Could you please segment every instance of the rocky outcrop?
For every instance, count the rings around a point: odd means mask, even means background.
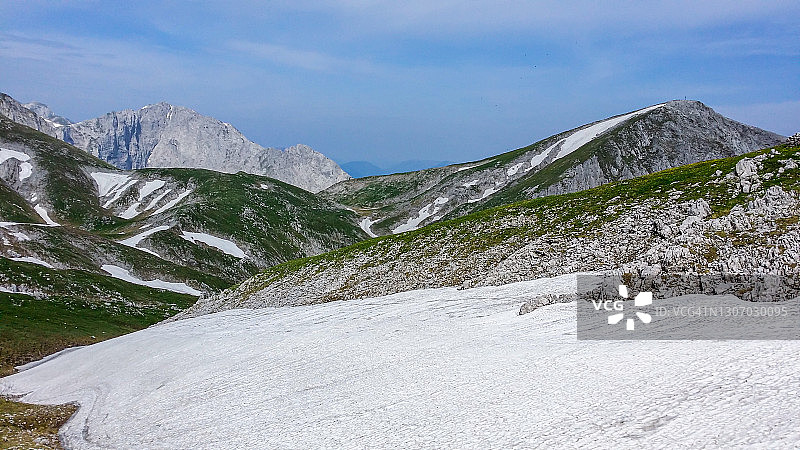
[[[0,114],[7,117],[17,123],[24,125],[42,132],[51,136],[56,136],[58,127],[57,125],[27,108],[6,94],[0,92]]]

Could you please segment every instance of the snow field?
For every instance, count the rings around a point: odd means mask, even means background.
[[[575,290],[575,277],[570,275],[502,286],[460,290],[450,288],[415,291],[383,297],[296,307],[236,310],[169,323],[65,353],[0,381],[0,394],[26,394],[21,401],[40,403],[80,402],[81,408],[61,431],[68,448],[332,448],[397,447],[473,448],[502,447],[580,448],[795,447],[800,437],[800,373],[796,356],[800,343],[793,341],[580,341],[575,338],[575,304],[554,304],[519,317],[519,305],[538,293],[566,293]]]

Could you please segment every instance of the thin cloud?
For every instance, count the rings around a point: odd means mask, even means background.
[[[377,65],[363,60],[337,57],[314,51],[302,50],[274,44],[235,40],[228,42],[228,46],[231,50],[281,66],[304,69],[312,71],[332,73],[339,72],[372,73],[376,73],[380,71]]]

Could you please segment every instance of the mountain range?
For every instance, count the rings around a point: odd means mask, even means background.
[[[243,172],[271,177],[313,192],[350,178],[335,162],[305,145],[296,145],[285,149],[265,148],[247,139],[233,125],[200,114],[188,108],[162,103],[146,106],[137,110],[129,109],[109,113],[100,117],[75,123],[56,115],[46,105],[39,103],[21,104],[6,94],[0,94],[0,113],[13,120],[71,144],[123,170],[153,167],[162,168],[201,168],[229,173]]]
[[[341,168],[354,178],[361,178],[369,176],[384,175],[397,173],[410,172],[450,165],[455,163],[451,161],[416,160],[407,160],[392,164],[387,167],[380,167],[368,161],[354,161],[342,164]]]
[[[543,196],[570,193],[683,165],[716,158],[739,155],[782,142],[783,137],[724,117],[698,101],[671,101],[592,123],[546,138],[529,146],[478,161],[413,172],[348,180],[338,183],[322,192],[323,196],[361,212],[365,216],[361,226],[372,235],[383,235],[410,231],[441,220],[454,218],[489,207]]]
[[[791,234],[795,174],[791,145],[769,153],[751,153],[784,142],[784,137],[727,119],[697,101],[671,101],[595,122],[550,137],[523,148],[477,161],[390,175],[351,179],[331,161],[310,149],[266,150],[247,140],[231,125],[164,103],[74,123],[38,103],[23,105],[10,97],[0,95],[0,290],[14,301],[2,304],[1,314],[20,318],[0,341],[4,369],[58,349],[142,328],[192,306],[181,317],[240,307],[310,303],[391,293],[417,288],[502,283],[571,271],[642,263],[634,254],[662,251],[671,256],[710,252],[711,228],[723,233],[753,232],[739,220]],[[746,247],[694,263],[737,267],[734,259],[753,250]],[[35,329],[42,303],[50,306],[46,316],[69,325]],[[631,235],[637,243],[615,253],[609,243]],[[681,220],[685,215],[698,216],[696,228],[684,233]],[[647,219],[634,228],[622,211],[630,210]],[[727,157],[697,167],[690,164]],[[699,203],[698,192],[710,195]]]

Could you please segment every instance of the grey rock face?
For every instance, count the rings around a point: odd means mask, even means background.
[[[598,139],[598,146],[591,157],[583,161],[578,161],[562,173],[558,181],[548,185],[524,188],[525,196],[529,198],[575,192],[619,180],[631,178],[679,166],[712,159],[735,156],[777,144],[783,140],[782,136],[726,118],[700,102],[694,101],[672,101],[607,133]]]
[[[72,123],[70,120],[62,116],[57,115],[46,105],[42,103],[38,102],[32,102],[22,105],[26,108],[32,111],[37,115],[48,120],[53,123],[57,125],[68,125]]]
[[[43,104],[30,104],[35,110],[54,118],[50,120],[24,107],[9,96],[0,97],[0,112],[17,122],[63,140],[124,170],[152,167],[169,167],[200,168],[229,173],[244,172],[271,177],[316,193],[333,184],[350,178],[335,162],[305,145],[297,145],[284,150],[262,147],[247,139],[232,125],[200,114],[188,108],[159,103],[138,109],[112,112],[100,117],[76,123],[58,124],[59,119]]]
[[[0,93],[0,113],[15,122],[24,125],[42,132],[54,137],[57,133],[57,125],[43,117],[41,117],[12,98],[4,93]]]

